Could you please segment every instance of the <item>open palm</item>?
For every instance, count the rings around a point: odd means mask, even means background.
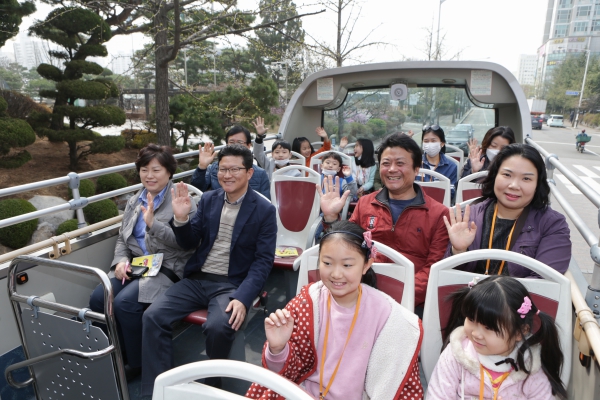
[[[188,215],[191,210],[191,200],[189,196],[187,187],[185,183],[180,182],[175,185],[175,188],[171,189],[172,193],[172,207],[174,214],[175,219],[179,221],[185,221]]]
[[[347,190],[341,197],[339,189],[341,182],[339,177],[326,176],[322,184],[324,190],[321,190],[321,186],[317,185],[316,189],[320,196],[320,204],[325,220],[328,221],[336,220],[339,214],[342,210],[351,191]]]
[[[477,230],[477,228],[473,220],[469,224],[470,212],[470,207],[468,204],[465,209],[464,215],[461,213],[460,206],[456,206],[450,210],[450,222],[445,215],[444,217],[444,221],[448,231],[450,241],[454,249],[459,252],[466,251],[469,246],[473,243]]]
[[[272,352],[277,353],[283,349],[291,337],[294,326],[294,320],[288,310],[282,310],[278,309],[268,317],[265,320],[265,332],[268,343]]]

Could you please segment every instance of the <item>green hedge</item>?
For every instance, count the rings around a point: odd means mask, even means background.
[[[1,157],[0,160],[0,168],[9,169],[13,169],[18,168],[26,163],[32,159],[32,157],[28,151],[25,150],[17,154],[11,156]]]
[[[106,175],[100,176],[97,180],[96,184],[98,193],[103,193],[123,188],[127,186],[127,180],[121,175],[117,173],[113,173]]]
[[[78,221],[75,219],[71,219],[66,221],[65,221],[59,225],[56,231],[56,236],[60,235],[66,232],[70,232],[78,229]]]
[[[139,149],[140,149],[147,146],[148,144],[153,143],[157,143],[157,135],[154,133],[149,133],[145,134],[138,134],[133,137],[131,144],[132,142],[132,147]]]
[[[82,179],[80,182],[79,193],[80,191],[80,197],[90,197],[96,194],[96,188],[94,182],[88,179]],[[69,199],[73,199],[72,192],[72,191],[69,187],[68,191]]]
[[[119,215],[118,209],[115,203],[109,199],[105,199],[98,202],[88,204],[83,210],[86,221],[91,225]]]
[[[26,246],[28,242],[37,228],[38,223],[38,219],[34,219],[0,229],[0,243],[11,248],[16,249]],[[36,211],[36,209],[32,204],[25,200],[21,199],[8,199],[0,201],[0,220]]]
[[[9,118],[0,118],[0,155],[7,155],[12,147],[24,147],[33,144],[36,138],[36,134],[30,125],[25,120]],[[2,98],[0,98],[0,105],[3,100],[6,105],[6,101]]]

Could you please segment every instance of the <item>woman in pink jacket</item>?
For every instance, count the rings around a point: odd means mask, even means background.
[[[515,279],[504,276],[492,276],[475,285],[475,279],[469,286],[453,295],[453,305],[449,324],[444,332],[451,332],[447,345],[436,365],[429,384],[427,395],[428,400],[445,399],[488,399],[492,400],[525,399],[541,400],[566,399],[567,395],[560,375],[563,359],[557,329],[552,318],[539,310],[532,302],[527,289]]]

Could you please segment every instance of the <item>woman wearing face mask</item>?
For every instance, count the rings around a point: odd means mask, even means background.
[[[469,158],[465,164],[461,176],[464,177],[477,172],[488,170],[491,163],[500,150],[507,146],[516,142],[513,130],[507,126],[502,126],[491,128],[485,135],[479,148],[476,138],[469,141]]]
[[[445,135],[443,129],[436,125],[423,127],[422,145],[423,151],[423,156],[421,168],[433,170],[447,177],[451,183],[451,197],[454,198],[455,192],[455,188],[457,184],[457,166],[445,156]],[[417,180],[421,180],[436,179],[429,176],[421,176],[416,177]]]

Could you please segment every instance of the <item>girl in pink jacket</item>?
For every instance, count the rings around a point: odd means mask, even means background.
[[[566,390],[560,378],[560,372],[563,361],[557,329],[552,318],[534,305],[526,288],[518,281],[507,276],[497,275],[488,278],[477,284],[476,278],[468,287],[457,292],[452,297],[453,306],[449,324],[444,332],[452,332],[431,377],[427,393],[427,400],[444,399],[478,399],[482,400],[513,399],[551,400],[557,398],[566,399]]]

